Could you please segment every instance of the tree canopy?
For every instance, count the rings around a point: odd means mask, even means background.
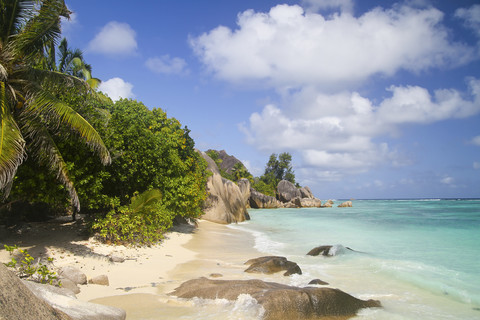
[[[63,137],[70,138],[77,137],[97,153],[104,164],[110,163],[110,154],[97,131],[78,113],[57,94],[59,87],[63,90],[70,88],[84,95],[92,93],[90,86],[83,80],[71,75],[47,69],[42,67],[47,55],[46,49],[57,44],[60,34],[60,17],[69,17],[69,12],[63,0],[36,1],[14,0],[0,0],[0,180],[0,188],[7,197],[18,167],[29,156],[33,156],[51,170],[68,192],[73,206],[79,209],[80,204],[76,190],[68,172],[67,165],[54,138],[60,127],[74,133]]]

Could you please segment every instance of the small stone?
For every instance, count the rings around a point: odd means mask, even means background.
[[[86,284],[87,282],[87,278],[85,274],[81,271],[78,269],[72,266],[67,266],[60,268],[60,269],[58,273],[61,278],[67,278],[77,284]]]
[[[88,282],[88,283],[93,284],[108,286],[109,286],[109,280],[107,275],[100,275],[90,279]]]
[[[216,278],[223,277],[223,275],[219,273],[211,273],[209,276],[213,278]]]

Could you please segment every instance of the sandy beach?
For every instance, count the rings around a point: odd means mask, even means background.
[[[149,247],[131,247],[107,245],[85,236],[84,227],[80,221],[75,222],[58,220],[44,223],[33,223],[20,234],[4,233],[0,234],[0,262],[8,262],[12,258],[2,245],[16,245],[20,248],[25,249],[35,258],[54,257],[54,267],[74,266],[84,272],[88,279],[101,275],[108,275],[109,286],[89,284],[79,286],[81,291],[76,297],[81,300],[119,307],[127,311],[127,319],[158,319],[164,316],[173,318],[195,314],[195,302],[179,301],[166,294],[185,281],[200,277],[219,277],[238,278],[242,276],[245,261],[257,255],[253,247],[253,239],[240,232],[231,229],[226,226],[200,220],[197,228],[186,226],[177,227],[172,231],[167,233],[165,239],[160,244]],[[126,261],[119,263],[109,261],[111,255],[123,257]],[[234,242],[234,250],[230,250],[228,245]],[[237,243],[245,243],[242,249]]]

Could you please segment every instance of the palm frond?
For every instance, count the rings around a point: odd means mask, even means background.
[[[26,115],[24,114],[22,118],[22,131],[26,134],[26,138],[30,141],[29,145],[30,149],[40,162],[47,166],[60,182],[66,189],[70,197],[71,205],[80,211],[80,202],[75,188],[73,183],[69,178],[67,167],[65,162],[59,150],[47,129],[37,116],[32,114]]]
[[[17,33],[21,26],[25,24],[28,19],[31,18],[34,10],[34,1],[28,0],[0,0],[0,40],[5,43],[10,36]]]
[[[136,212],[140,211],[145,208],[154,204],[162,199],[162,194],[160,190],[156,189],[152,189],[144,192],[136,196],[132,197],[130,206],[129,206],[132,211]]]
[[[44,54],[44,50],[48,44],[52,44],[56,45],[57,41],[61,34],[61,25],[60,16],[67,17],[69,16],[69,12],[63,0],[53,0],[49,1],[43,1],[37,14],[27,21],[19,33],[16,34],[14,40],[12,40],[12,45],[26,58],[40,57]]]
[[[110,155],[108,150],[104,144],[101,137],[95,129],[79,114],[69,106],[51,95],[45,91],[38,91],[39,93],[31,103],[25,108],[24,112],[29,113],[43,114],[46,118],[57,122],[57,125],[63,124],[67,125],[77,133],[94,152],[98,153],[103,164],[109,164],[111,161]]]
[[[24,152],[25,142],[19,128],[11,113],[5,92],[5,83],[0,81],[0,125],[1,123],[0,132],[0,189],[5,188],[13,179],[18,167],[23,161],[25,158],[25,150]]]

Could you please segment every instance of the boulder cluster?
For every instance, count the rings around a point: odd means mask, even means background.
[[[329,284],[319,279],[314,279],[305,287],[297,287],[255,279],[245,280],[219,280],[202,277],[184,282],[170,294],[177,297],[187,299],[199,298],[206,299],[225,299],[234,301],[241,295],[249,294],[264,310],[263,319],[267,320],[272,319],[278,320],[287,319],[308,319],[331,318],[345,319],[355,316],[360,309],[381,307],[381,302],[374,300],[364,300],[358,299],[338,289],[325,287],[318,287]],[[302,274],[300,267],[294,262],[288,260],[284,257],[272,256],[267,256],[249,260],[245,264],[250,266],[244,272],[253,273],[270,274],[285,271],[284,276],[295,274]]]
[[[52,285],[23,280],[20,280],[15,274],[0,263],[0,319],[19,320],[32,319],[41,319],[82,320],[86,319],[97,320],[122,320],[126,319],[126,312],[119,308],[92,303],[79,300],[75,296],[80,290],[78,285],[82,285],[87,284],[87,277],[83,272],[72,266],[66,266],[59,269],[58,273],[62,286],[58,287]],[[100,275],[88,280],[88,283],[100,285],[109,285],[108,277],[105,275]]]
[[[309,207],[328,208],[333,206],[334,202],[330,200],[323,202],[319,199],[315,197],[308,186],[299,188],[289,181],[285,180],[280,181],[276,189],[277,196],[274,197],[263,194],[251,187],[250,181],[246,179],[242,179],[235,183],[221,176],[220,170],[215,162],[204,152],[198,151],[208,163],[207,169],[211,174],[207,182],[207,187],[208,197],[204,205],[204,212],[203,219],[218,223],[226,224],[240,222],[250,219],[247,210],[249,208],[302,208]],[[224,160],[222,170],[227,171],[232,164],[239,163],[238,159],[228,155],[222,150],[219,154]],[[352,207],[352,201],[345,201],[337,207]]]

